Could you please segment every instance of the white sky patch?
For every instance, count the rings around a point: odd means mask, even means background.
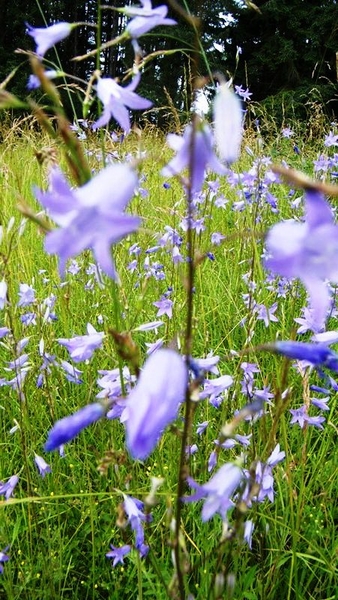
[[[223,23],[227,26],[236,22],[236,20],[231,13],[221,13],[219,18],[223,20],[224,20],[225,23]]]
[[[199,115],[203,116],[208,113],[210,108],[208,100],[206,96],[202,90],[201,90],[196,93],[196,98],[193,104],[193,110],[199,114]]]

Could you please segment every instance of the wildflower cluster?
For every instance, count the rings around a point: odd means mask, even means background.
[[[58,451],[61,464],[67,460],[64,446],[76,440],[79,445],[87,427],[93,435],[99,428],[118,431],[124,445],[118,451],[114,448],[103,457],[100,472],[107,473],[111,465],[117,477],[121,465],[136,463],[135,471],[147,469],[149,457],[165,448],[169,429],[179,441],[182,451],[175,467],[177,475],[176,497],[168,493],[165,517],[171,539],[174,572],[170,595],[184,599],[184,577],[191,567],[181,515],[193,503],[202,501],[201,521],[221,521],[222,533],[217,543],[218,563],[225,543],[246,543],[250,550],[255,536],[254,506],[274,501],[277,493],[274,478],[288,456],[275,437],[281,414],[287,413],[290,425],[299,425],[302,435],[309,426],[323,429],[326,418],[317,411],[327,413],[331,396],[338,388],[332,375],[338,371],[338,354],[329,347],[338,341],[337,332],[326,331],[328,318],[337,315],[334,285],[338,284],[338,227],[321,185],[307,184],[300,199],[291,191],[289,204],[296,217],[275,223],[266,233],[262,262],[266,272],[262,286],[255,281],[255,259],[247,262],[238,295],[240,346],[223,352],[224,341],[200,358],[195,356],[194,336],[199,327],[195,299],[199,295],[196,274],[201,264],[218,265],[216,254],[231,237],[228,229],[213,230],[211,214],[251,215],[255,227],[250,231],[256,256],[263,214],[275,218],[280,209],[275,189],[281,182],[268,157],[257,157],[246,172],[236,172],[232,166],[240,157],[244,116],[241,103],[250,101],[251,91],[220,79],[212,105],[213,124],[195,114],[181,133],[169,133],[166,140],[174,155],[159,168],[164,193],[174,199],[169,210],[174,219],[171,225],[160,223],[149,247],[133,235],[149,228],[149,220],[142,220],[135,207],[153,201],[146,177],[140,171],[144,156],[139,150],[136,156],[83,152],[84,129],[94,136],[114,120],[123,131],[113,137],[116,145],[132,131],[130,110],[149,110],[153,102],[135,93],[142,79],[140,38],[158,26],[175,26],[176,20],[169,18],[167,5],[152,7],[151,0],[140,0],[140,5],[117,8],[126,25],[121,41],[131,44],[135,55],[131,81],[125,84],[97,72],[90,78],[86,94],[95,94],[103,111],[70,127],[60,107],[55,107],[56,122],[65,147],[69,176],[55,163],[48,171],[48,184],[32,190],[43,211],[30,215],[44,233],[44,251],[57,257],[60,277],[57,289],[50,287],[49,273],[43,268],[32,281],[20,280],[15,301],[6,260],[0,272],[0,311],[5,316],[0,327],[0,343],[5,358],[0,385],[18,397],[21,417],[9,433],[14,436],[19,429],[24,441],[28,413],[27,382],[33,377],[39,398],[43,398],[53,423],[44,439],[44,452]],[[114,539],[106,555],[114,568],[134,559],[149,560],[151,547],[149,532],[156,517],[157,489],[165,480],[152,477],[152,492],[143,501],[132,495],[136,480],[128,474],[125,491],[113,483],[109,492],[123,497],[113,535],[122,539],[122,545]],[[59,22],[45,28],[26,27],[37,46],[28,88],[42,86],[53,101],[58,97],[52,82],[62,72],[44,69],[44,56],[56,44],[65,39],[78,24]],[[61,319],[57,294],[62,292],[64,306],[69,301],[68,286],[77,279],[91,304],[93,290],[100,290],[100,313],[82,329],[69,329],[62,338],[53,328]],[[291,390],[282,377],[283,389],[275,387],[256,360],[242,356],[252,350],[285,356],[285,374],[293,362],[303,378],[304,404],[290,408]],[[282,322],[280,304],[294,293],[296,279],[302,283],[309,300],[295,320],[298,335],[315,334],[310,341],[272,339],[273,326]],[[139,299],[138,316],[144,312],[144,291],[153,285],[155,290],[149,320],[139,325],[128,317],[129,304]],[[83,402],[63,413],[54,401],[64,380]],[[43,485],[54,475],[53,454],[50,466],[35,449],[30,449],[35,475]],[[19,471],[0,482],[0,494],[8,505],[23,482]],[[265,430],[268,417],[272,424],[262,456],[258,452],[257,430]],[[14,307],[26,335],[20,339],[10,312]],[[119,285],[127,273],[131,278],[135,298]],[[338,137],[332,130],[324,140],[324,148],[336,147]],[[315,165],[318,173],[338,163],[332,156],[330,164],[320,158]],[[9,559],[6,548],[0,554],[0,575]],[[108,286],[113,286],[113,307],[105,305]],[[176,324],[178,312],[186,313],[184,331]],[[236,193],[230,199],[223,194],[223,181]],[[173,195],[177,181],[184,191],[184,200]],[[128,262],[122,263],[119,243],[123,240]],[[88,383],[88,373],[98,365],[96,380]],[[281,135],[287,139],[294,137],[292,129],[284,127]],[[312,373],[325,383],[309,385]],[[38,290],[46,286],[51,289],[42,298]],[[310,398],[310,390],[326,397]],[[261,344],[261,331],[270,338]],[[41,123],[49,121],[41,109]],[[25,446],[25,469],[29,454]],[[205,468],[195,468],[204,459]]]

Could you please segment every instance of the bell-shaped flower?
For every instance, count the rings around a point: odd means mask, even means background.
[[[104,332],[97,332],[93,326],[89,322],[87,325],[87,335],[74,337],[69,339],[63,338],[58,339],[59,344],[65,346],[74,362],[80,362],[91,358],[95,350],[101,347],[104,336]]]
[[[285,340],[287,341],[279,341],[269,344],[263,345],[262,348],[275,353],[280,354],[290,359],[305,361],[310,365],[316,368],[326,368],[335,372],[338,372],[338,354],[330,349],[327,344],[323,343],[297,342],[299,341]]]
[[[187,126],[182,136],[170,133],[167,137],[167,143],[176,152],[176,156],[162,169],[161,174],[165,177],[169,177],[180,174],[184,169],[191,168],[190,177],[191,193],[200,193],[204,180],[207,165],[215,172],[219,174],[225,174],[226,170],[217,157],[213,148],[213,136],[210,127],[201,121],[197,126],[194,133],[192,125]]]
[[[127,406],[124,417],[127,435],[127,446],[133,458],[142,460],[148,457],[155,447],[164,428],[176,418],[180,403],[184,400],[188,380],[186,364],[178,353],[170,349],[159,349],[147,359],[137,384],[130,394],[127,400]]]
[[[214,124],[216,144],[221,158],[229,165],[238,159],[240,152],[243,124],[243,114],[240,101],[237,95],[230,89],[228,84],[224,82],[219,85],[213,104]]]
[[[131,545],[124,545],[121,547],[116,547],[111,544],[110,545],[111,549],[107,554],[106,552],[106,557],[112,560],[112,566],[114,567],[119,564],[123,565],[125,556],[129,554],[131,550]]]
[[[35,28],[30,25],[26,22],[27,28],[27,33],[34,38],[34,40],[37,46],[36,53],[42,58],[48,50],[56,44],[64,39],[69,35],[71,30],[77,25],[66,22],[60,22],[55,24],[48,27],[42,28]]]
[[[13,494],[15,488],[20,478],[16,475],[12,475],[6,483],[0,481],[0,495],[6,496],[5,497],[7,501]]]
[[[57,422],[49,432],[47,440],[44,447],[45,451],[51,451],[56,449],[75,438],[84,428],[95,422],[104,416],[106,412],[105,405],[98,402],[86,406],[74,413],[65,417]]]
[[[26,86],[28,90],[32,90],[37,89],[40,87],[41,83],[39,79],[36,75],[32,74],[31,74],[28,79],[27,86]],[[64,75],[62,71],[53,70],[49,70],[44,72],[45,77],[46,77],[51,80]]]
[[[45,477],[47,473],[51,473],[51,469],[50,465],[47,464],[43,457],[40,456],[36,454],[34,460],[37,467],[42,478],[44,478]]]
[[[305,195],[306,221],[301,223],[294,220],[290,220],[278,223],[269,230],[266,240],[268,256],[265,260],[265,267],[282,276],[290,278],[299,278],[303,283],[310,297],[310,302],[314,317],[319,326],[323,326],[330,303],[330,296],[327,281],[338,283],[338,227],[334,222],[333,215],[330,207],[325,200],[322,194],[315,190],[307,190]]]
[[[10,560],[10,557],[6,553],[9,548],[9,546],[2,551],[0,551],[0,575],[3,573],[4,569],[4,564]]]
[[[130,131],[130,124],[129,109],[146,109],[152,107],[152,102],[138,95],[134,91],[139,83],[140,79],[140,74],[138,71],[133,78],[130,84],[124,87],[120,86],[116,81],[111,78],[99,78],[97,85],[97,94],[103,105],[103,112],[99,119],[94,123],[93,128],[95,130],[107,124],[111,118],[115,119],[123,130],[127,133]]]
[[[178,23],[174,20],[166,17],[169,8],[165,5],[162,5],[152,8],[151,0],[140,0],[142,7],[133,6],[127,7],[127,6],[122,9],[124,14],[133,18],[128,24],[126,30],[134,40],[135,39],[147,33],[157,26],[164,25],[174,25]]]
[[[4,279],[0,283],[0,310],[4,309],[4,308],[7,303],[7,284]]]
[[[208,521],[214,514],[218,513],[224,520],[228,511],[234,504],[231,499],[234,493],[239,486],[243,478],[243,473],[241,468],[234,464],[230,463],[226,463],[210,478],[208,482],[202,485],[198,484],[191,476],[187,479],[189,486],[195,488],[196,492],[192,496],[183,498],[185,502],[197,501],[204,498],[204,503],[202,511],[202,521]]]
[[[46,235],[45,242],[45,248],[48,253],[57,254],[60,260],[59,267],[61,276],[65,274],[66,263],[69,258],[76,256],[86,249],[92,249],[96,259],[104,272],[115,280],[118,280],[111,252],[111,245],[116,243],[137,229],[141,221],[138,217],[126,214],[123,211],[132,197],[138,181],[137,177],[131,166],[124,164],[114,164],[102,170],[87,183],[81,187],[74,189],[70,187],[59,168],[52,168],[50,175],[50,186],[47,193],[35,188],[35,195],[40,203],[48,210],[50,217],[60,226]]]

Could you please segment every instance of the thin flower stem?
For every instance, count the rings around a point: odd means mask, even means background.
[[[191,139],[189,173],[189,183],[187,191],[187,202],[188,224],[187,236],[188,254],[187,295],[187,317],[185,335],[185,354],[188,358],[192,354],[193,338],[193,295],[195,269],[194,262],[194,253],[193,234],[191,226],[193,214],[192,205],[192,186],[194,166],[194,148],[196,136],[197,115],[194,115],[192,123],[193,127]],[[188,472],[188,466],[186,463],[186,448],[189,442],[191,427],[191,414],[192,402],[190,396],[189,388],[187,386],[185,402],[185,415],[183,433],[181,441],[181,447],[176,504],[176,523],[174,548],[176,568],[180,598],[180,600],[184,600],[185,596],[183,571],[182,571],[180,561],[180,549],[179,540],[180,532],[182,503],[181,499],[184,492],[185,482]]]
[[[121,308],[118,295],[117,284],[114,282],[112,282],[113,308],[114,306],[114,326],[116,331],[119,331],[120,322]],[[118,364],[122,396],[126,396],[126,392],[123,374],[123,365],[121,357],[117,352]]]
[[[194,239],[191,225],[193,216],[192,195],[192,184],[194,180],[194,172],[195,166],[194,162],[196,137],[196,128],[198,125],[198,116],[194,113],[192,119],[192,132],[190,146],[189,169],[189,179],[186,196],[187,204],[188,227],[187,232],[188,258],[187,273],[187,316],[185,332],[185,354],[188,359],[192,355],[193,337],[193,314],[195,262],[194,259]],[[180,533],[181,523],[182,501],[186,478],[188,474],[188,467],[186,457],[186,448],[189,443],[191,428],[191,423],[192,403],[188,386],[187,385],[185,404],[185,414],[184,425],[181,443],[176,503],[174,551],[178,590],[180,600],[185,600],[185,586],[184,575],[181,564]],[[196,85],[200,45],[200,28],[201,24],[199,19],[186,13],[184,17],[190,24],[194,31],[194,48],[191,54],[191,73],[193,92]],[[169,2],[176,11],[181,12],[175,0]],[[199,2],[196,8],[197,14],[199,11]]]

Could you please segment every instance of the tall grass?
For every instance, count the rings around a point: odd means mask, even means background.
[[[79,272],[59,279],[56,260],[43,251],[44,235],[34,223],[24,221],[16,206],[26,204],[38,211],[31,185],[46,186],[47,160],[40,165],[33,154],[42,153],[52,160],[62,160],[57,147],[47,151],[51,143],[40,133],[24,127],[5,133],[6,142],[1,147],[1,272],[9,285],[7,305],[1,313],[0,326],[8,326],[13,333],[0,342],[1,377],[7,378],[6,365],[15,357],[18,341],[28,336],[30,367],[24,386],[24,398],[7,386],[1,387],[0,417],[1,443],[0,480],[6,480],[15,473],[20,479],[13,498],[1,503],[0,548],[9,547],[10,557],[0,581],[0,596],[9,600],[167,598],[173,571],[171,524],[174,506],[180,444],[180,419],[166,432],[153,454],[143,463],[132,461],[125,448],[123,426],[117,421],[104,420],[86,429],[65,449],[65,456],[43,454],[53,470],[42,479],[34,463],[34,453],[42,454],[47,432],[54,422],[92,401],[100,390],[96,382],[99,370],[117,368],[119,359],[109,329],[116,328],[116,285],[104,278],[102,283],[86,272],[93,261],[90,251],[78,258]],[[206,230],[193,233],[200,258],[196,273],[193,322],[195,335],[194,357],[205,357],[209,352],[220,355],[220,374],[231,374],[235,381],[218,409],[206,401],[195,404],[192,442],[199,450],[190,457],[191,475],[200,483],[209,479],[208,461],[222,426],[247,402],[241,391],[242,361],[260,364],[254,383],[259,390],[268,385],[275,398],[258,421],[244,421],[237,432],[253,436],[246,452],[248,465],[259,458],[265,461],[278,441],[287,456],[275,469],[275,502],[254,503],[247,516],[255,522],[252,547],[230,538],[219,543],[223,523],[216,517],[202,525],[200,503],[185,504],[182,512],[187,584],[192,598],[206,598],[327,600],[336,598],[337,582],[337,452],[337,397],[332,394],[325,428],[290,426],[289,408],[299,407],[309,396],[309,380],[283,359],[259,353],[239,354],[250,342],[253,347],[275,338],[288,339],[295,335],[296,323],[305,299],[300,284],[292,284],[285,298],[277,298],[275,288],[270,289],[260,262],[264,233],[276,220],[302,214],[301,206],[295,214],[290,202],[302,193],[298,189],[290,196],[288,186],[272,183],[269,189],[278,199],[278,215],[266,201],[249,202],[241,212],[235,205],[243,196],[243,185],[230,185],[226,178],[220,178],[216,196],[207,185],[200,213]],[[146,131],[140,137],[133,134],[122,143],[107,148],[117,159],[147,151],[142,167],[142,188],[129,209],[143,218],[141,233],[122,242],[114,251],[121,282],[118,293],[120,307],[119,330],[130,332],[144,359],[147,345],[162,336],[166,345],[182,346],[186,307],[185,262],[174,265],[167,246],[148,254],[168,225],[178,230],[186,209],[179,183],[173,179],[166,190],[158,169],[170,157],[162,136]],[[105,557],[111,542],[115,547],[131,542],[132,536],[123,523],[122,492],[144,500],[149,492],[151,475],[164,478],[151,521],[145,528],[151,553],[142,561],[135,550],[115,569]],[[85,334],[87,322],[108,333],[103,346],[90,361],[77,365],[82,371],[83,385],[69,383],[58,368],[52,366],[41,389],[36,384],[40,365],[39,342],[43,338],[46,352],[67,360],[69,356],[56,340]],[[302,155],[295,155],[291,143],[278,135],[265,147],[252,130],[243,144],[248,148],[235,170],[246,173],[260,157],[271,156],[310,171],[320,143],[301,143]],[[174,306],[172,320],[165,316],[158,332],[134,332],[135,328],[156,318],[157,310],[153,303],[170,288]],[[25,326],[19,320],[25,310],[17,306],[19,283],[29,283],[36,291],[36,325]],[[264,324],[252,309],[252,299],[267,307],[278,301],[277,320]],[[94,134],[82,143],[89,152],[94,170],[100,166],[100,142]],[[45,322],[40,304],[54,293],[57,321]],[[258,177],[250,191],[258,196],[266,167],[260,159]],[[220,463],[238,458],[239,447],[220,451]],[[147,260],[165,274],[163,279],[153,277],[143,264]],[[214,231],[226,236],[219,246],[210,244]],[[196,435],[196,423],[210,421],[204,435]],[[141,248],[138,255],[129,255],[130,246],[137,242]],[[289,392],[285,406],[278,405],[287,386]],[[214,200],[222,195],[227,200],[219,207]],[[134,258],[137,266],[133,272],[126,267]],[[236,576],[233,590],[228,575]],[[221,578],[225,572],[226,585],[222,589]],[[249,301],[243,302],[243,294],[249,294]]]

